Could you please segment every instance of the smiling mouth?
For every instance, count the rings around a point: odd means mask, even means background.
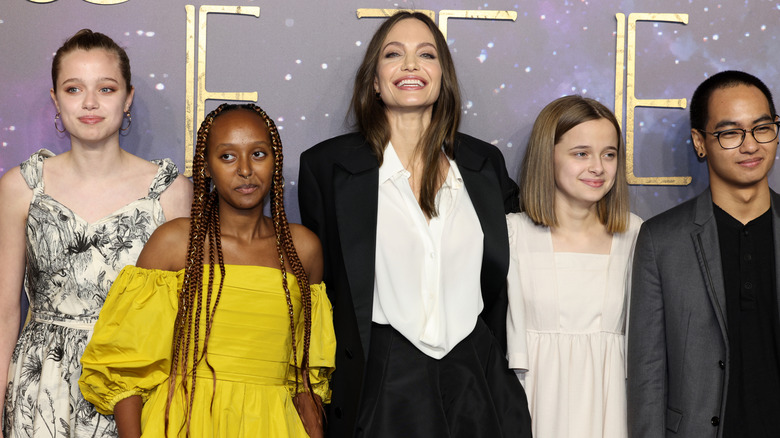
[[[745,160],[738,163],[740,165],[746,167],[755,167],[759,165],[763,160],[762,158],[752,158],[754,159]]]
[[[604,184],[604,180],[582,180],[583,183],[592,187],[599,188],[603,186]]]
[[[416,89],[423,88],[426,84],[425,82],[419,79],[412,79],[408,78],[406,79],[402,79],[396,82],[395,85],[396,87],[404,89]]]

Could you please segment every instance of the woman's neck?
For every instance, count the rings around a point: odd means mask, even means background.
[[[116,176],[118,170],[124,168],[131,156],[129,153],[120,148],[118,142],[115,144],[106,144],[99,147],[93,146],[85,146],[79,143],[74,142],[70,150],[62,155],[66,166],[72,170],[74,174],[91,179],[101,179]]]
[[[245,243],[249,243],[258,239],[264,239],[275,235],[272,220],[263,214],[263,206],[261,205],[256,208],[249,210],[237,210],[225,205],[223,201],[220,201],[220,228],[222,236],[228,236]]]
[[[387,114],[390,131],[390,140],[399,158],[406,168],[414,167],[414,163],[420,160],[417,149],[421,139],[430,124],[431,118],[430,112],[409,112],[405,113],[396,111],[388,111]]]
[[[589,206],[575,206],[564,202],[560,202],[556,199],[556,215],[557,225],[551,229],[554,252],[569,252],[603,254],[609,254],[610,250],[612,237],[605,226],[598,217],[596,203]]]

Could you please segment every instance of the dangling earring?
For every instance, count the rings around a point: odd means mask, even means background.
[[[59,112],[57,112],[54,118],[54,125],[56,130],[60,133],[64,133],[66,130],[63,124],[63,128],[61,131],[57,125],[57,121],[60,120],[61,120],[61,113]]]
[[[127,126],[123,128],[121,127],[120,126],[120,131],[124,132],[128,131],[131,125],[132,121],[131,114],[128,109],[128,111],[126,111],[124,115],[128,122]]]

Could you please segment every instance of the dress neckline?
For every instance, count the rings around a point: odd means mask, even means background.
[[[63,209],[70,213],[73,218],[85,224],[88,229],[101,224],[119,215],[133,205],[140,201],[144,201],[150,198],[146,196],[134,200],[103,216],[92,222],[89,222],[66,205],[55,198],[44,192],[40,196],[55,203]]]
[[[251,269],[270,270],[278,272],[282,271],[277,267],[266,266],[256,265],[232,264],[227,263],[224,265],[226,268],[241,269]],[[174,272],[178,274],[184,274],[185,267],[176,271],[172,271],[160,270],[163,271],[170,272]],[[287,277],[289,278],[298,279],[292,272],[287,272]],[[209,265],[205,263],[203,265],[207,270]],[[135,267],[138,269],[154,270],[155,269],[139,268]]]

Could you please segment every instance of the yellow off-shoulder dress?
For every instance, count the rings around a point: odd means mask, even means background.
[[[199,362],[190,429],[190,437],[307,437],[292,400],[296,390],[288,307],[279,269],[258,266],[226,265],[225,281],[215,316],[208,346],[208,362],[215,369],[216,383],[205,361]],[[112,414],[116,402],[133,395],[140,395],[144,402],[141,423],[144,437],[163,437],[174,326],[184,271],[150,270],[129,266],[124,268],[112,286],[95,327],[94,334],[81,359],[83,370],[79,385],[83,394],[101,413]],[[309,378],[316,392],[326,404],[330,401],[329,378],[335,367],[335,337],[332,320],[332,308],[322,284],[312,286],[312,324],[309,354]],[[187,403],[181,386],[177,385],[169,415],[168,437],[184,436],[184,412]],[[303,352],[303,316],[301,312],[300,292],[294,275],[288,273],[287,278],[294,309],[298,362]],[[204,303],[209,268],[204,267]],[[217,269],[214,282],[215,297],[220,275]],[[201,350],[205,328],[201,325]]]

